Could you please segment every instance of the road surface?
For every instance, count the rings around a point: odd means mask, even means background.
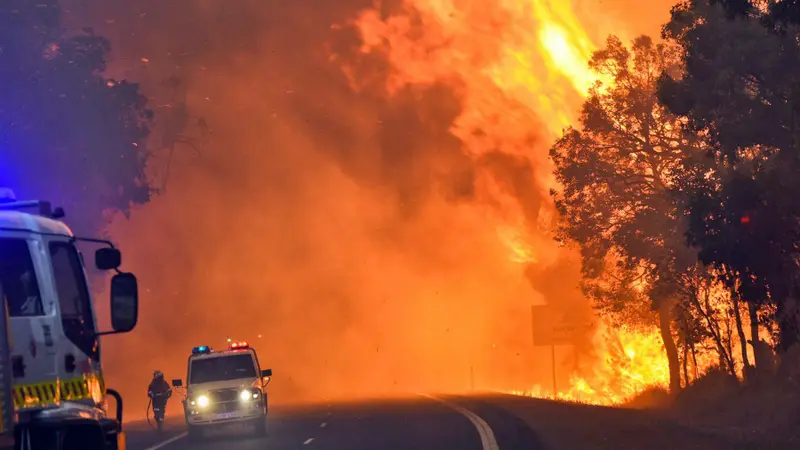
[[[273,406],[270,412],[269,436],[261,439],[249,437],[246,429],[232,428],[193,444],[188,441],[181,418],[169,418],[165,431],[158,435],[144,423],[129,424],[126,429],[129,450],[181,450],[196,449],[219,450],[293,450],[579,450],[584,449],[643,450],[680,449],[727,450],[753,448],[751,444],[736,442],[718,435],[691,429],[671,423],[646,412],[561,404],[539,400],[501,396],[459,397],[420,397],[416,398],[340,404],[286,407]],[[772,446],[759,448],[785,448]]]

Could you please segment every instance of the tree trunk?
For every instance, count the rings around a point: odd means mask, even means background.
[[[796,304],[786,280],[782,280],[774,284],[772,293],[776,306],[776,319],[779,329],[779,350],[781,354],[785,354],[792,346],[798,343],[797,317]]]
[[[747,352],[747,339],[744,331],[741,313],[739,297],[737,293],[732,293],[731,297],[732,299],[734,311],[734,315],[737,332],[740,342],[743,366],[742,371],[743,378],[746,378],[749,371],[749,360]]]
[[[793,311],[782,304],[789,300],[785,299],[778,304],[777,311],[779,331],[779,346],[781,353],[784,353],[797,343],[796,320],[793,316]]]
[[[688,340],[684,339],[684,344],[682,350],[683,350],[682,355],[682,359],[681,364],[682,362],[683,380],[683,387],[688,387],[690,382],[689,379],[688,369],[689,349],[689,345]]]
[[[689,364],[689,353],[692,339],[692,335],[687,317],[688,312],[682,308],[680,317],[681,329],[680,337],[682,344],[682,354],[681,361],[683,377],[683,382],[682,386],[685,388],[690,385],[690,380],[688,368]]]
[[[719,366],[720,370],[725,370],[730,374],[733,366],[732,356],[726,349],[724,336],[720,324],[710,315],[712,310],[710,303],[710,297],[707,290],[704,291],[702,303],[696,295],[689,296],[689,300],[695,303],[698,313],[705,319],[708,330],[714,340],[717,349],[720,362]]]
[[[665,301],[661,301],[658,309],[660,333],[662,338],[668,360],[670,380],[670,392],[674,394],[679,392],[681,388],[680,364],[678,351],[671,332],[671,302]]]
[[[728,371],[733,377],[737,377],[736,369],[736,365],[733,354],[734,354],[732,345],[733,339],[732,334],[733,332],[730,326],[730,322],[726,322],[725,338],[724,341],[726,348],[726,353],[728,356]]]
[[[759,329],[758,306],[751,302],[748,302],[748,308],[750,327],[751,339],[751,343],[753,347],[754,365],[757,367],[765,362],[759,360],[758,352],[756,351],[759,340],[760,342]]]
[[[697,379],[699,374],[698,371],[698,367],[696,350],[694,342],[692,340],[691,347],[691,352],[693,364],[693,381]]]

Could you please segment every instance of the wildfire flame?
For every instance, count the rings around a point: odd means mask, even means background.
[[[592,37],[576,14],[575,1],[565,0],[405,0],[402,8],[388,17],[381,16],[381,7],[364,11],[353,23],[363,36],[363,53],[382,51],[389,59],[393,71],[387,88],[391,94],[406,84],[450,83],[461,88],[463,110],[451,129],[473,156],[478,157],[497,149],[529,158],[533,163],[537,188],[544,198],[555,185],[547,155],[549,144],[569,125],[575,122],[580,105],[599,77],[589,69],[588,62],[599,43],[612,32],[624,40],[630,40],[624,29],[601,29],[604,18],[597,18]],[[666,386],[669,381],[668,364],[658,330],[613,329],[601,323],[593,338],[597,361],[593,366],[574,373],[569,387],[558,393],[560,398],[603,404],[619,403],[652,386]],[[509,207],[494,217],[499,240],[509,249],[509,260],[520,264],[537,263],[547,253],[557,254],[566,251],[553,246],[548,233],[521,220],[522,212]],[[701,356],[694,371],[702,371],[714,363]],[[526,395],[545,396],[548,390],[536,387]],[[537,138],[538,145],[531,145],[531,136]],[[552,214],[552,205],[546,205],[547,212]]]
[[[625,328],[617,329],[601,326],[595,337],[596,351],[602,355],[600,361],[589,369],[590,374],[586,376],[572,374],[569,387],[558,392],[557,399],[586,403],[610,405],[624,403],[648,388],[667,386],[669,381],[669,370],[667,361],[664,355],[662,339],[656,330],[645,332],[632,330]],[[529,390],[518,390],[511,393],[544,398],[553,398],[551,389],[538,385]]]

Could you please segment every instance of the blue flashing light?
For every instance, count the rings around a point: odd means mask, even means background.
[[[4,187],[0,187],[0,203],[9,203],[16,202],[17,200],[15,193],[9,188]]]
[[[197,346],[199,347],[194,347],[192,350],[192,354],[201,354],[210,353],[212,349],[208,346]]]

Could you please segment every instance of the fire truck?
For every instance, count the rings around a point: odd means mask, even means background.
[[[46,201],[18,201],[11,190],[0,187],[0,296],[4,301],[0,302],[0,443],[16,450],[108,449],[125,450],[125,438],[122,428],[122,399],[117,392],[106,387],[101,364],[100,336],[130,332],[138,322],[138,284],[134,274],[120,272],[121,254],[110,241],[75,236],[67,225],[59,219],[65,216],[63,208],[54,208]],[[98,246],[94,256],[96,268],[103,271],[116,271],[110,282],[111,330],[99,331],[82,256],[76,245],[83,242]],[[116,412],[112,415],[108,414],[107,396],[115,398]]]

